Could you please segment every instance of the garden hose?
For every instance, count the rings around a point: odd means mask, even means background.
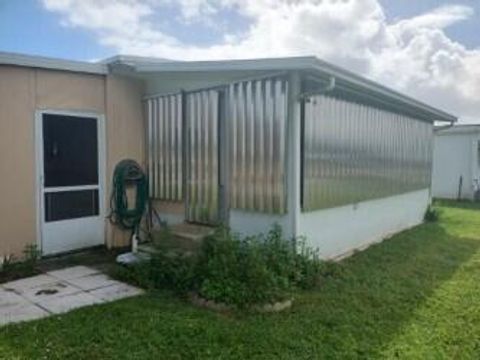
[[[114,224],[121,226],[123,229],[130,230],[134,233],[138,231],[140,223],[144,213],[148,199],[148,182],[145,173],[136,161],[127,159],[120,162],[116,165],[113,176],[112,193],[111,192],[110,205],[111,210],[110,217],[110,221]],[[127,188],[134,186],[136,191],[135,196],[135,205],[130,208],[127,193]]]

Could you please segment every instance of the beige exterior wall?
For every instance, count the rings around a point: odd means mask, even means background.
[[[36,167],[34,119],[36,110],[45,109],[87,111],[105,115],[106,123],[106,142],[107,182],[106,197],[109,198],[111,174],[116,163],[123,158],[131,158],[143,161],[143,130],[141,96],[144,90],[141,83],[112,76],[94,75],[61,71],[56,71],[1,65],[0,70],[0,177],[2,186],[0,192],[0,258],[11,255],[21,257],[25,245],[37,243]],[[107,244],[111,246],[128,245],[128,239],[122,232],[113,230],[107,222]]]
[[[101,114],[105,114],[105,83],[104,76],[66,72],[41,70],[35,70],[36,94],[36,109],[43,109],[74,110],[85,111],[89,111]]]
[[[4,256],[13,254],[17,256],[21,255],[26,244],[35,242],[36,234],[36,215],[35,182],[34,171],[35,167],[34,156],[34,129],[33,110],[35,106],[34,85],[35,74],[34,70],[9,67],[0,67],[0,177],[1,181],[0,194],[0,255]]]
[[[143,86],[142,82],[112,75],[108,75],[106,81],[106,98],[107,110],[106,119],[107,147],[107,197],[110,194],[111,184],[114,168],[119,161],[127,158],[135,160],[144,167],[144,133],[142,104]],[[130,242],[130,233],[114,227],[107,223],[107,243],[109,247],[116,247],[127,246]]]

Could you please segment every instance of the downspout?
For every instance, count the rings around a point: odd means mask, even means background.
[[[434,126],[435,133],[436,132],[441,132],[445,130],[447,130],[451,128],[455,125],[454,122],[450,122],[449,124],[441,127],[437,127],[436,130]]]
[[[336,79],[334,76],[330,76],[328,84],[325,87],[310,91],[301,93],[298,98],[298,100],[305,100],[310,98],[315,95],[320,95],[333,91],[336,87]],[[310,76],[305,77],[307,78],[317,82],[321,82],[318,78]]]

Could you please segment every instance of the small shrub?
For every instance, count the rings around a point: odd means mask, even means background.
[[[38,250],[36,245],[33,244],[25,246],[23,253],[23,258],[19,259],[12,255],[4,256],[0,264],[0,282],[9,281],[17,279],[34,275],[38,273],[37,264],[40,254]]]
[[[438,221],[440,216],[439,211],[439,210],[429,205],[425,212],[424,219],[425,222],[436,222]]]
[[[171,289],[180,294],[184,294],[191,290],[194,282],[196,258],[193,256],[188,256],[180,252],[168,252],[160,251],[152,256],[150,263],[151,267],[151,275],[154,287],[159,288],[166,288]]]
[[[272,302],[286,298],[292,289],[289,273],[279,264],[282,256],[283,245],[269,237],[265,239],[261,236],[242,239],[225,229],[221,229],[205,240],[200,252],[196,272],[197,276],[196,289],[201,296],[207,299],[236,306],[240,308],[244,308],[254,304]],[[293,249],[290,244],[290,254]],[[276,257],[279,262],[273,262]]]
[[[4,256],[1,262],[0,267],[0,272],[6,273],[11,271],[14,267],[15,261],[15,257],[12,255],[6,255],[8,256]]]
[[[259,304],[271,303],[289,298],[297,288],[307,289],[316,285],[324,269],[317,252],[306,246],[304,238],[297,241],[285,239],[279,226],[274,226],[267,234],[242,238],[223,227],[217,229],[215,233],[204,240],[198,252],[191,256],[186,256],[181,253],[166,252],[159,249],[151,258],[149,262],[135,266],[122,276],[123,279],[141,286],[173,290],[180,294],[195,292],[206,299],[240,308],[246,308]]]
[[[308,289],[314,287],[318,283],[320,275],[322,275],[322,271],[325,263],[320,260],[318,250],[313,250],[306,245],[306,240],[302,237],[297,243],[297,250],[295,258],[296,262],[295,266],[297,279],[295,279],[296,285],[303,289]]]
[[[24,257],[24,259],[22,263],[26,270],[27,271],[34,271],[41,254],[39,250],[38,249],[36,244],[30,244],[26,246],[25,247],[23,251]]]
[[[117,267],[111,275],[118,280],[122,281],[147,289],[153,289],[155,288],[152,275],[152,267],[149,262],[142,262],[126,267]]]

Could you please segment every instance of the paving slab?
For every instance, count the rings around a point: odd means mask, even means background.
[[[73,294],[53,298],[45,299],[38,302],[38,305],[45,309],[49,312],[53,314],[59,314],[63,313],[82,307],[90,305],[99,304],[104,301],[91,295],[85,292],[80,292]]]
[[[117,281],[112,279],[104,274],[96,274],[92,275],[73,279],[68,280],[68,283],[74,286],[83,290],[88,291],[117,284],[122,284]]]
[[[129,297],[136,296],[144,293],[144,291],[138,288],[122,283],[118,283],[120,284],[115,284],[110,286],[97,289],[89,292],[92,295],[103,300],[103,301],[107,302]]]
[[[31,303],[23,297],[12,291],[6,290],[0,288],[0,326],[12,322],[32,320],[44,317],[49,315],[49,313],[37,306]]]
[[[142,294],[143,290],[112,279],[95,269],[83,266],[76,266],[14,281],[0,285],[0,326],[8,323],[32,320],[42,318],[54,314],[61,314],[85,306],[103,303]]]
[[[82,290],[77,287],[73,286],[68,283],[64,281],[58,281],[34,287],[33,287],[22,290],[19,294],[28,300],[34,303],[38,303],[44,300],[49,299],[56,297],[60,297],[81,292]]]
[[[100,274],[100,271],[96,269],[84,266],[76,266],[67,268],[64,269],[47,272],[48,275],[63,280],[69,280],[79,278],[96,274]]]
[[[46,317],[50,315],[50,313],[41,308],[36,305],[32,304],[25,304],[23,305],[19,305],[8,308],[4,308],[0,309],[0,326],[5,325],[9,323],[34,320]]]
[[[0,288],[0,311],[1,311],[6,308],[10,308],[14,306],[25,304],[29,304],[29,302],[23,297],[12,291],[7,290]]]
[[[26,289],[43,285],[51,283],[58,281],[58,279],[46,274],[43,274],[35,276],[26,278],[5,283],[0,286],[5,289],[12,290],[18,293],[23,291]]]

